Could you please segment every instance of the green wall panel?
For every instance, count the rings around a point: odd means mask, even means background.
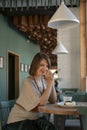
[[[6,100],[7,98],[7,51],[12,51],[12,52],[17,54],[20,55],[20,63],[28,64],[30,65],[32,59],[35,54],[40,51],[39,45],[36,44],[32,42],[31,41],[27,42],[27,38],[22,34],[14,28],[13,28],[10,26],[9,26],[7,18],[2,15],[0,15],[0,56],[3,56],[4,58],[4,68],[2,69],[0,69],[0,100]],[[22,72],[20,72],[20,90],[21,88],[21,83],[24,77],[28,76],[28,73]]]

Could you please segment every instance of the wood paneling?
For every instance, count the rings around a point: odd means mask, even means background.
[[[48,21],[49,21],[50,17],[49,15],[32,15],[28,16],[14,16],[13,19],[13,25],[19,30],[25,33],[29,40],[31,40],[35,42],[35,43],[40,45],[40,50],[45,53],[50,57],[52,66],[57,66],[57,55],[52,54],[53,49],[56,47],[57,43],[57,30],[49,28],[47,25]]]
[[[80,36],[81,40],[80,38],[81,43],[80,44],[81,58],[81,90],[84,91],[85,91],[86,87],[86,82],[87,68],[87,52],[86,37],[86,0],[81,0],[80,7]]]

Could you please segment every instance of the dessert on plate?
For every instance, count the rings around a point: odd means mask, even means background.
[[[63,104],[69,106],[75,106],[76,104],[76,102],[74,101],[67,101]]]

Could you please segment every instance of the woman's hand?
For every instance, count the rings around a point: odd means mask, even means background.
[[[45,79],[47,83],[48,84],[53,82],[53,75],[51,71],[47,70],[44,76]]]

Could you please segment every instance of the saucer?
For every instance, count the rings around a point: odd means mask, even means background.
[[[66,102],[66,105],[65,102],[61,101],[63,102],[58,102],[57,105],[61,107],[70,108],[76,107],[76,102],[74,101],[70,102]]]

